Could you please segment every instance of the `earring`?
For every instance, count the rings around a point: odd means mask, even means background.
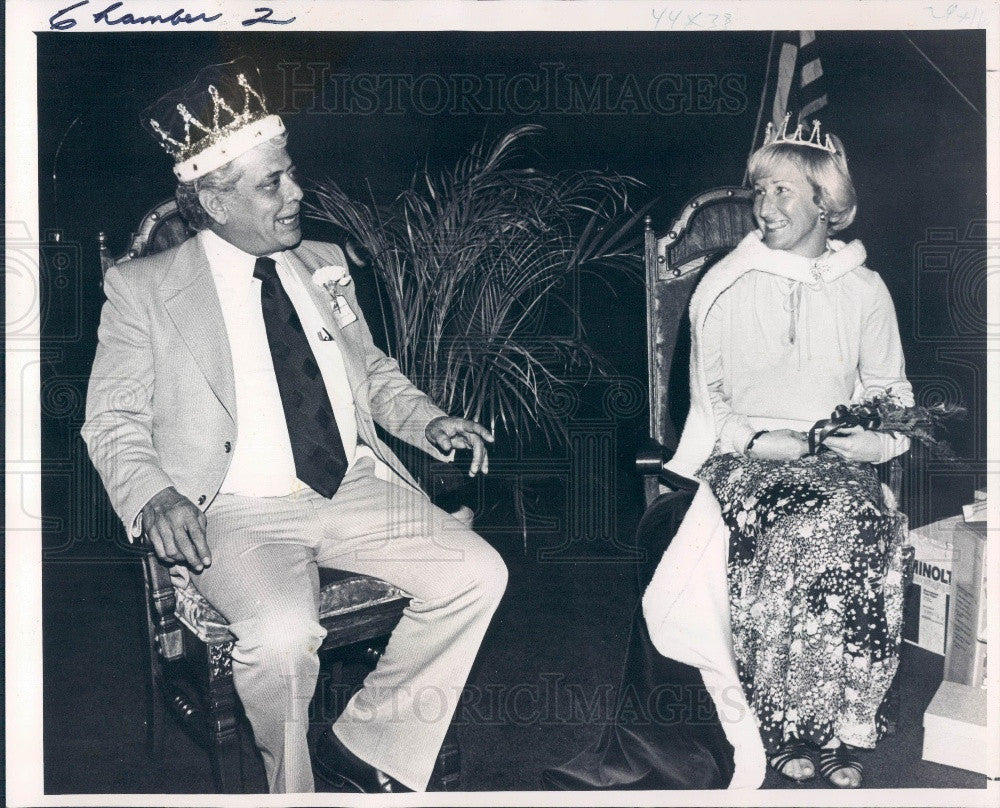
[[[826,212],[821,210],[819,216],[819,220],[822,222],[826,222],[827,219]]]

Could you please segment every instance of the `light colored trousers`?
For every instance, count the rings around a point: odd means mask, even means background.
[[[425,791],[439,750],[486,629],[505,589],[508,574],[501,558],[482,538],[435,506],[422,493],[376,478],[372,458],[360,458],[349,470],[336,494],[330,501],[309,490],[289,497],[263,498],[220,495],[206,513],[213,564],[191,580],[227,620],[236,639],[233,655],[233,679],[263,757],[271,793],[314,791],[307,741],[308,709],[320,670],[317,652],[326,634],[318,620],[318,565],[376,576],[402,589],[412,598],[376,667],[333,726],[338,737],[357,756],[416,791]]]

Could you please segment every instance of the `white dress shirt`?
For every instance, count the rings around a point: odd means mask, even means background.
[[[231,353],[235,384],[237,435],[230,467],[219,493],[258,497],[286,496],[308,488],[297,477],[280,394],[275,375],[261,307],[261,282],[253,276],[256,257],[244,252],[209,230],[200,233],[220,302]],[[357,428],[353,395],[347,378],[342,352],[329,333],[298,273],[289,266],[283,252],[270,255],[276,262],[277,274],[297,313],[322,375],[349,463],[358,455]]]

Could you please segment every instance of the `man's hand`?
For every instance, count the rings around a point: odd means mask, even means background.
[[[788,429],[780,429],[766,432],[758,437],[749,450],[750,455],[758,458],[774,460],[795,460],[808,453],[808,442],[805,433]]]
[[[142,521],[143,531],[160,559],[168,563],[185,563],[196,572],[211,564],[211,557],[206,538],[207,517],[196,506],[173,487],[168,487],[153,496],[142,510]]]
[[[876,463],[881,462],[883,446],[878,433],[858,427],[852,427],[826,439],[823,445],[848,461]]]
[[[494,439],[493,434],[480,424],[463,418],[447,416],[441,416],[429,422],[425,429],[425,437],[444,453],[457,448],[472,449],[473,456],[468,475],[474,476],[481,470],[484,474],[488,473],[488,457],[484,441],[492,443]]]

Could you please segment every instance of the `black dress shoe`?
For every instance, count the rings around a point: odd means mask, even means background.
[[[313,760],[313,769],[315,774],[334,788],[352,787],[361,793],[401,793],[412,791],[384,772],[374,767],[356,756],[343,744],[332,730],[328,728],[317,740]]]

